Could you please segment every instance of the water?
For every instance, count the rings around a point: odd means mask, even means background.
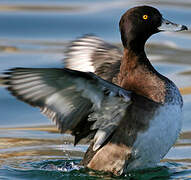
[[[2,87],[0,87],[0,164],[0,179],[36,179],[117,179],[191,179],[191,113],[190,109],[191,105],[191,42],[190,44],[191,36],[190,31],[178,33],[162,33],[154,35],[148,42],[146,52],[157,70],[171,79],[177,84],[183,94],[184,104],[184,115],[182,133],[176,144],[159,164],[159,167],[131,173],[121,177],[113,177],[106,173],[95,172],[84,168],[79,169],[76,165],[82,158],[88,146],[87,144],[83,143],[75,147],[72,145],[73,137],[69,135],[60,135],[55,127],[47,118],[40,114],[38,109],[29,106],[17,100],[13,97]],[[120,36],[118,30],[118,22],[122,13],[132,6],[143,4],[153,5],[160,9],[163,15],[172,21],[190,26],[191,8],[191,2],[187,1],[170,1],[166,0],[154,1],[139,1],[113,0],[109,1],[103,0],[90,1],[86,0],[83,1],[71,0],[62,1],[38,0],[29,1],[25,0],[0,0],[0,73],[9,68],[14,67],[62,67],[62,62],[64,49],[68,41],[85,34],[92,33],[106,40],[116,44],[120,44]]]

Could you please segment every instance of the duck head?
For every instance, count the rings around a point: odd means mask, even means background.
[[[148,6],[139,6],[130,9],[122,16],[119,25],[120,27],[121,37],[124,48],[130,49],[137,53],[144,51],[144,46],[147,39],[153,34],[157,33],[161,31],[178,31],[187,30],[186,26],[173,23],[163,18],[160,12],[156,9],[152,7]]]

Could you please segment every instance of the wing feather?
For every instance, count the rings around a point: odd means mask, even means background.
[[[85,72],[92,72],[104,79],[111,82],[112,81],[114,77],[116,77],[119,71],[122,56],[122,52],[121,51],[118,47],[106,42],[95,36],[87,35],[86,35],[70,43],[65,52],[64,67]]]
[[[131,101],[131,92],[125,90],[99,77],[92,73],[81,72],[64,68],[65,69],[47,68],[17,68],[9,70],[6,74],[6,82],[8,86],[8,90],[19,99],[35,107],[40,107],[41,112],[54,121],[62,133],[63,133],[69,130],[76,136],[75,144],[81,139],[88,136],[93,137],[95,142],[94,150],[98,149],[115,130],[121,120],[124,116],[127,108]]]

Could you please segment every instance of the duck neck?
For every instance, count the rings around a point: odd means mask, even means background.
[[[135,38],[134,40],[128,41],[127,42],[124,47],[129,51],[127,52],[132,52],[138,56],[143,55],[145,55],[146,58],[145,52],[144,49],[145,44],[146,40],[137,41]]]
[[[118,85],[122,87],[127,90],[133,91],[137,94],[144,96],[156,102],[164,102],[164,82],[160,79],[159,74],[154,68],[151,64],[149,60],[148,60],[144,51],[141,51],[138,53],[133,50],[128,48],[124,48],[124,50],[123,57],[121,62],[120,71],[117,78],[118,80]]]
[[[137,69],[142,67],[143,68],[144,66],[145,70],[149,69],[147,70],[155,71],[153,67],[148,59],[144,50],[144,49],[141,51],[134,51],[134,50],[130,48],[126,48],[125,46],[123,53],[123,55],[121,63],[120,71],[126,72],[124,71],[126,71],[130,73],[131,72]]]
[[[146,56],[145,53],[144,49],[145,45],[145,44],[147,40],[150,36],[150,34],[144,34],[140,33],[137,31],[130,30],[129,32],[126,32],[125,28],[121,28],[121,38],[124,48],[126,49],[130,52],[134,52],[136,55],[143,54]],[[126,35],[127,33],[128,35],[128,36]]]

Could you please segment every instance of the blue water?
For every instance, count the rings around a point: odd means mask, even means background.
[[[129,8],[138,5],[146,4],[155,6],[162,12],[163,16],[174,22],[183,24],[191,27],[191,2],[161,0],[156,2],[154,1],[137,1],[115,0],[107,1],[105,0],[85,1],[69,0],[64,1],[58,0],[53,1],[47,0],[35,0],[31,1],[25,0],[0,0],[0,73],[12,67],[63,67],[62,60],[64,57],[64,49],[69,41],[86,34],[94,34],[108,41],[116,44],[120,44],[120,36],[118,27],[118,23],[121,15]],[[182,133],[178,141],[161,162],[158,168],[129,173],[121,177],[110,177],[110,175],[85,169],[76,170],[76,165],[81,159],[88,146],[87,144],[81,144],[75,147],[72,145],[73,139],[70,135],[62,135],[48,127],[54,125],[47,118],[40,114],[38,109],[29,106],[17,100],[8,93],[4,88],[0,86],[0,179],[62,179],[139,179],[191,179],[191,103],[191,90],[183,92],[184,106],[183,110],[184,114]],[[191,33],[189,31],[178,33],[163,33],[157,34],[150,38],[146,49],[148,56],[157,70],[174,81],[179,88],[185,89],[191,87]],[[42,130],[37,127],[47,127]]]

